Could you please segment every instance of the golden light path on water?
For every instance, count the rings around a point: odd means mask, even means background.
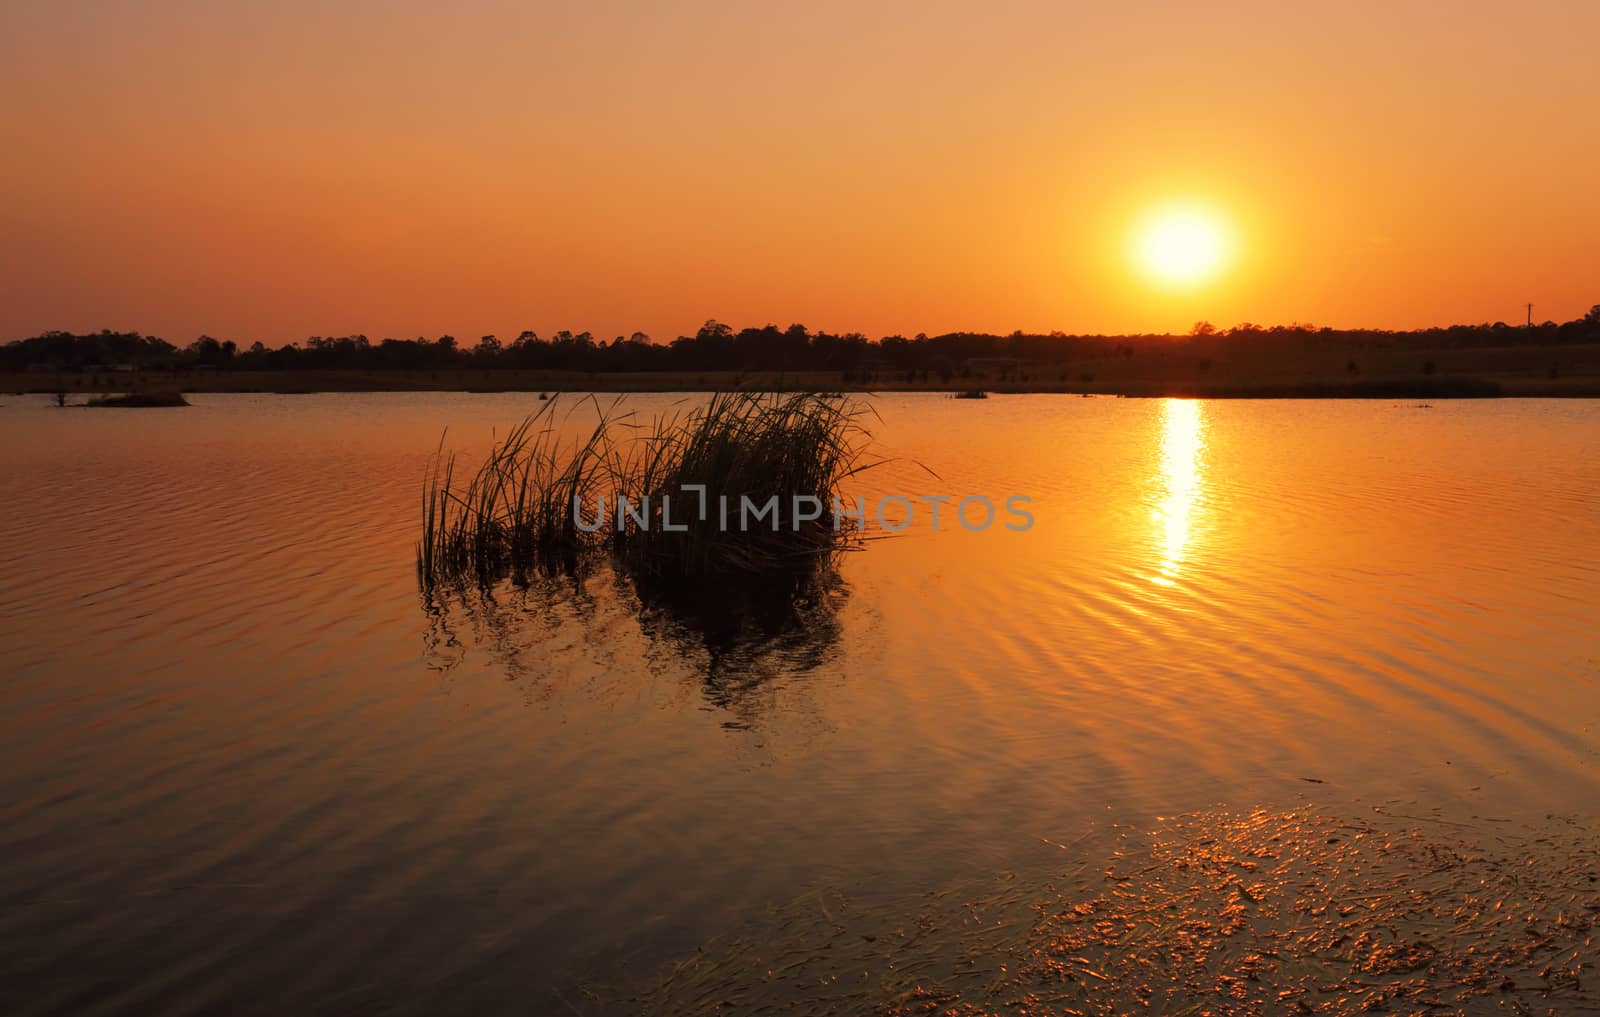
[[[1202,403],[1194,400],[1168,399],[1163,401],[1160,468],[1162,499],[1151,513],[1157,529],[1156,538],[1163,548],[1160,574],[1151,578],[1157,583],[1171,586],[1179,576],[1190,541],[1194,518],[1203,500],[1203,474],[1205,443],[1205,424]]]

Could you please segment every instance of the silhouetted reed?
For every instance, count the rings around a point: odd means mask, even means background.
[[[598,538],[577,528],[572,509],[574,496],[587,502],[599,484],[609,477],[608,413],[604,412],[587,441],[568,448],[553,428],[555,402],[547,402],[494,446],[464,488],[454,486],[456,457],[441,446],[425,480],[423,496],[423,527],[417,562],[420,581],[426,589],[441,581],[473,579],[488,584],[507,574],[523,583],[530,568],[574,568],[580,555],[598,544]]]
[[[620,572],[666,598],[709,581],[753,578],[772,587],[802,584],[857,539],[859,527],[853,519],[837,525],[832,512],[841,481],[870,465],[861,454],[868,437],[860,404],[806,393],[772,394],[716,393],[706,404],[641,425],[631,415],[595,403],[600,418],[586,441],[565,443],[556,435],[555,400],[548,401],[497,444],[464,487],[456,486],[454,455],[439,451],[426,479],[417,566],[422,586],[470,580],[486,585],[506,576],[521,584],[534,572],[576,572],[592,555],[610,553]],[[741,513],[747,504],[764,507],[775,501],[774,513],[751,524]],[[795,498],[805,498],[816,514],[797,510]]]
[[[840,482],[863,468],[860,451],[866,440],[859,404],[811,394],[773,396],[750,393],[721,393],[685,414],[657,419],[644,437],[632,444],[618,464],[616,492],[632,505],[648,504],[651,514],[644,525],[625,512],[614,545],[625,573],[651,576],[666,582],[716,574],[776,576],[810,569],[842,546],[854,530],[835,526],[832,509]],[[776,499],[777,509],[773,522],[752,522],[741,515],[746,505],[764,506]],[[795,497],[807,498],[822,509],[818,518],[808,519],[793,511]],[[685,529],[669,532],[667,522]]]

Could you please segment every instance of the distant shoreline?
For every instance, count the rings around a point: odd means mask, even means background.
[[[339,392],[598,393],[687,393],[738,390],[772,390],[861,393],[912,392],[950,393],[979,389],[995,394],[1052,393],[1072,395],[1238,399],[1326,398],[1421,399],[1484,398],[1600,398],[1600,371],[1556,378],[1538,377],[1529,372],[1473,374],[1439,373],[1353,379],[1310,375],[1298,377],[1231,376],[1218,370],[1215,377],[1134,377],[1099,380],[993,380],[956,378],[948,382],[876,378],[867,383],[843,384],[837,372],[692,372],[598,373],[490,369],[352,371],[315,369],[288,371],[194,370],[127,372],[0,372],[0,393],[90,395],[157,392],[303,394]]]

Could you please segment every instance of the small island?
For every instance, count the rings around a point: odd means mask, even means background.
[[[85,405],[92,408],[156,408],[183,407],[191,405],[180,391],[166,391],[164,392],[130,393],[115,395],[106,395],[89,400]]]

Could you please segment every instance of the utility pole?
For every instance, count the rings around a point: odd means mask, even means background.
[[[1532,303],[1527,303],[1527,328],[1531,333],[1531,317]]]

